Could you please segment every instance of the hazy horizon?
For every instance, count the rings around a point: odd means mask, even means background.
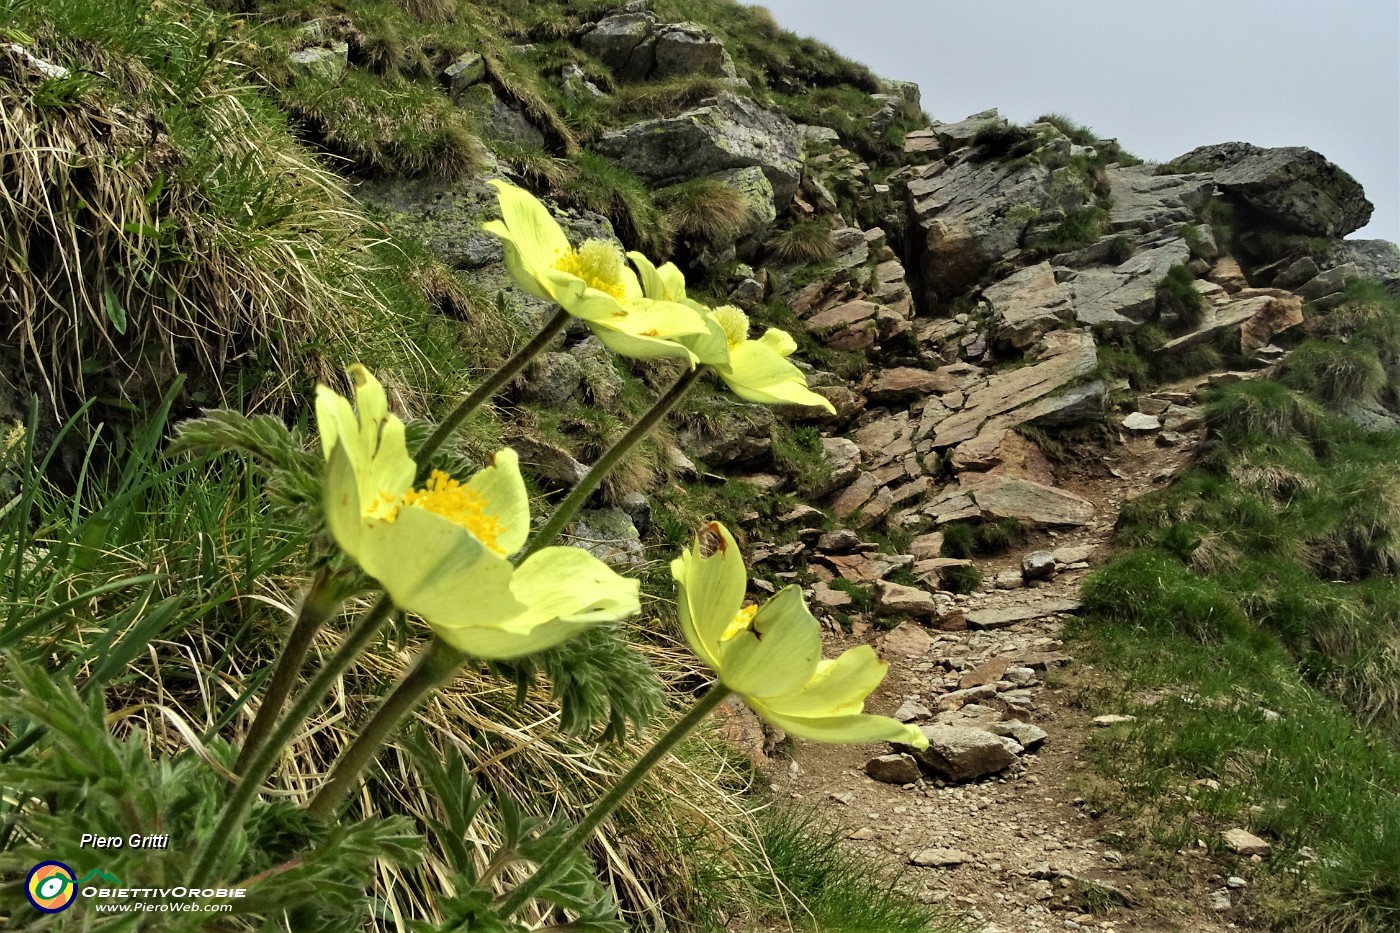
[[[926,0],[769,0],[764,4],[784,28],[821,40],[884,77],[918,82],[924,108],[935,120],[954,121],[992,107],[1019,124],[1048,112],[1062,113],[1146,160],[1163,163],[1198,146],[1237,140],[1264,146],[1305,146],[1316,150],[1357,179],[1376,208],[1369,224],[1349,237],[1400,241],[1400,5],[1391,0],[1361,0],[1326,8],[1296,0],[1239,0],[1227,5],[1191,0],[1160,7],[1101,0],[1065,0],[1054,5],[1023,0],[988,3],[930,3]]]

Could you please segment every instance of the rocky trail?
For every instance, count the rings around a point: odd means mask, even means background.
[[[898,884],[919,901],[942,904],[990,933],[1059,929],[1095,929],[1149,933],[1234,930],[1229,914],[1238,890],[1248,886],[1249,858],[1241,854],[1217,861],[1201,851],[1185,853],[1171,869],[1134,856],[1110,818],[1100,818],[1085,807],[1079,782],[1093,772],[1085,747],[1090,734],[1113,723],[1112,710],[1081,709],[1074,701],[1076,679],[1092,675],[1067,650],[1061,638],[1066,618],[1077,608],[1081,579],[1110,555],[1110,536],[1122,503],[1161,485],[1185,467],[1203,434],[1199,427],[1167,447],[1155,436],[1128,436],[1099,462],[1059,485],[1093,504],[1093,519],[1073,531],[1042,531],[1003,557],[975,561],[987,582],[981,591],[964,595],[938,594],[942,612],[927,625],[908,620],[884,634],[858,621],[852,634],[832,636],[827,656],[854,643],[873,642],[892,669],[867,709],[928,726],[935,743],[922,760],[886,745],[831,746],[799,742],[791,760],[772,759],[766,769],[776,794],[813,804],[844,830],[847,840],[904,869]],[[1160,394],[1192,394],[1197,385],[1174,386]]]

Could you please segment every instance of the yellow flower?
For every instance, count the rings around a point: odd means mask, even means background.
[[[887,667],[868,645],[850,649],[834,660],[823,660],[819,622],[811,615],[797,586],[786,587],[761,606],[743,606],[747,578],[742,555],[726,527],[712,521],[701,533],[708,543],[709,555],[701,554],[701,542],[672,562],[672,573],[679,586],[679,613],[683,631],[692,648],[715,672],[722,683],[740,695],[763,718],[793,735],[822,742],[857,743],[889,739],[926,749],[927,741],[918,728],[887,717],[863,714],[864,700],[885,677]]]
[[[437,470],[422,488],[413,488],[416,465],[406,450],[403,422],[389,412],[383,387],[368,370],[357,364],[348,368],[355,386],[355,405],[325,386],[318,386],[316,413],[326,463],[324,505],[329,528],[340,547],[382,586],[398,607],[421,616],[448,645],[475,657],[499,659],[529,654],[560,643],[594,623],[624,618],[639,611],[638,582],[620,577],[594,556],[574,547],[545,547],[515,568],[507,558],[525,545],[529,530],[528,499],[514,450],[502,449],[490,465],[462,483]]]
[[[502,239],[507,267],[519,286],[536,297],[556,303],[573,316],[583,320],[605,345],[620,355],[641,359],[676,357],[695,361],[692,354],[672,338],[705,333],[707,326],[702,316],[683,304],[659,300],[644,295],[634,272],[627,266],[622,250],[612,241],[593,239],[575,248],[544,205],[526,191],[495,179],[503,220],[486,222],[484,229]]]
[[[796,350],[796,343],[787,332],[769,327],[758,340],[748,340],[749,322],[743,310],[727,305],[710,310],[686,297],[684,277],[671,262],[657,268],[639,253],[628,253],[640,271],[643,290],[648,297],[681,303],[704,314],[708,328],[706,334],[679,337],[677,341],[687,346],[700,362],[709,364],[736,395],[748,401],[764,404],[792,404],[822,407],[834,415],[835,409],[827,399],[811,391],[801,370],[786,359]]]

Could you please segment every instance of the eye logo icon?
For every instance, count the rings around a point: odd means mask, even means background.
[[[44,861],[33,867],[26,878],[26,895],[30,903],[38,910],[45,913],[58,913],[68,908],[77,897],[77,886],[74,873],[70,867],[60,861]]]

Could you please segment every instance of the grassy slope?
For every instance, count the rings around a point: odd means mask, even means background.
[[[1128,549],[1085,584],[1086,614],[1076,632],[1114,681],[1097,689],[1140,718],[1138,725],[1106,734],[1096,747],[1101,764],[1118,779],[1097,788],[1103,799],[1133,814],[1150,850],[1164,861],[1199,838],[1219,849],[1218,830],[1244,825],[1274,842],[1274,852],[1252,911],[1272,928],[1378,933],[1400,924],[1400,749],[1400,599],[1394,578],[1400,565],[1400,435],[1366,433],[1337,415],[1336,406],[1380,398],[1394,408],[1400,381],[1400,303],[1376,286],[1359,282],[1341,307],[1307,321],[1308,340],[1291,355],[1274,381],[1245,382],[1219,390],[1205,408],[1217,439],[1198,465],[1167,489],[1135,499],[1122,513],[1117,538]],[[1220,785],[1203,788],[1192,783],[1206,778]]]
[[[80,679],[87,694],[129,704],[156,693],[180,729],[156,710],[131,708],[121,723],[125,753],[177,753],[192,743],[216,743],[280,645],[284,607],[295,601],[307,557],[319,552],[316,525],[294,507],[315,491],[291,490],[280,508],[267,510],[263,473],[244,460],[156,461],[166,408],[140,426],[174,371],[195,376],[165,402],[179,410],[225,396],[238,408],[272,407],[295,422],[315,379],[330,381],[346,360],[369,357],[409,413],[432,413],[471,381],[461,368],[484,369],[519,336],[513,320],[424,252],[363,218],[306,142],[363,173],[457,178],[479,167],[483,150],[470,117],[452,106],[435,77],[444,63],[467,49],[485,53],[493,87],[547,130],[539,152],[498,147],[497,156],[613,219],[630,245],[665,246],[652,193],[586,152],[588,138],[643,114],[669,112],[714,89],[698,81],[655,89],[614,87],[607,73],[551,34],[610,4],[285,3],[152,6],[132,0],[0,0],[0,35],[74,71],[71,79],[46,79],[10,68],[0,81],[11,148],[38,151],[59,132],[81,139],[106,175],[72,177],[61,191],[67,206],[34,208],[54,167],[36,165],[24,186],[6,186],[7,207],[45,220],[54,243],[77,231],[75,248],[53,271],[67,293],[35,280],[33,292],[64,313],[45,317],[42,300],[4,307],[16,320],[68,322],[36,337],[31,367],[43,363],[65,413],[97,394],[96,414],[136,426],[126,433],[91,432],[93,450],[70,461],[79,487],[50,485],[39,478],[49,437],[9,431],[1,479],[23,478],[25,494],[0,514],[0,567],[8,577],[5,647],[56,676]],[[637,832],[630,847],[606,855],[604,869],[631,909],[715,929],[738,911],[834,930],[860,930],[893,915],[909,933],[936,928],[936,915],[899,901],[835,849],[833,839],[748,810],[749,774],[714,743],[701,738],[619,821]],[[542,690],[516,711],[512,692],[473,674],[433,718],[445,733],[472,722],[494,792],[532,801],[547,787],[565,814],[595,794],[596,774],[573,766],[591,743],[551,729]],[[760,97],[775,79],[800,103],[805,83],[841,89],[841,107],[875,110],[870,73],[777,28],[762,13],[721,1],[661,8],[662,17],[699,19],[720,31]],[[309,42],[304,24],[327,16],[352,44],[354,65],[339,83],[292,76],[284,53]],[[444,853],[434,845],[421,866],[379,868],[380,917],[429,915]],[[358,813],[433,816],[412,758],[399,749],[385,763],[388,780],[372,780]],[[353,721],[395,672],[402,656],[394,643],[379,646],[345,683],[344,711]],[[581,107],[561,97],[541,72],[572,60],[615,91],[615,104]],[[48,838],[9,848],[2,862],[17,871],[46,846],[63,848],[84,807],[110,807],[108,798],[92,794],[42,827]],[[163,145],[110,150],[92,126],[114,111],[141,114]],[[345,733],[333,727],[303,744],[283,779],[297,785],[327,764]],[[687,684],[692,663],[665,638],[639,639],[667,683]],[[107,866],[118,875],[180,877],[183,855],[172,849],[163,862],[131,853]],[[535,416],[584,423],[600,442],[616,427],[617,415],[584,408]],[[175,777],[156,769],[127,789],[159,799],[164,782],[191,779],[187,754]],[[530,753],[491,758],[514,742],[498,731],[536,722]],[[499,429],[487,419],[470,431],[471,451],[485,450]],[[678,515],[708,513],[715,504],[684,491]],[[626,408],[646,403],[648,391],[628,375]],[[811,460],[812,437],[793,434],[793,460]],[[604,747],[603,768],[628,759],[628,748]],[[198,836],[198,810],[169,820]],[[117,813],[112,832],[150,831]],[[76,749],[98,741],[74,726]],[[494,830],[488,817],[476,829],[488,843]],[[328,915],[296,922],[346,924]],[[8,738],[27,727],[13,718]]]

